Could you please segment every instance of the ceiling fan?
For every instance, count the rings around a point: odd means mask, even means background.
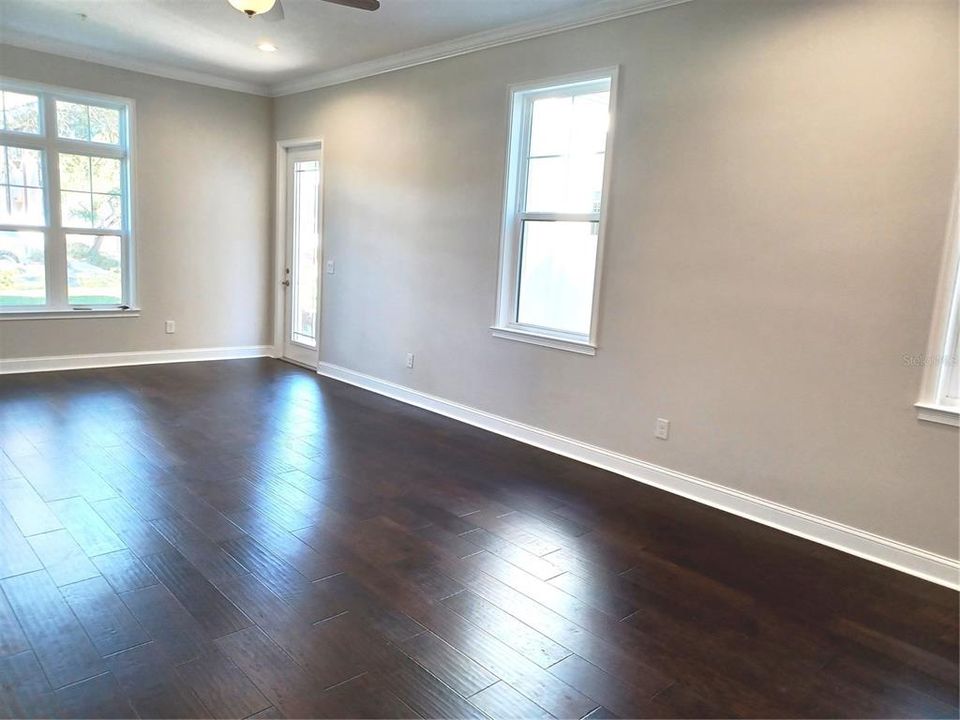
[[[270,21],[279,21],[284,19],[284,12],[280,0],[228,0],[230,5],[251,18],[258,17]],[[379,0],[323,0],[323,1],[363,10],[372,11],[379,9],[380,5]]]

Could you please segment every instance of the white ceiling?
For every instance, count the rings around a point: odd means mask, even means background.
[[[662,0],[382,0],[380,11],[367,12],[315,0],[282,0],[286,20],[271,23],[261,18],[248,19],[223,0],[0,0],[0,41],[111,64],[215,84],[271,94],[309,87],[312,79],[329,77],[350,75],[349,69],[362,63],[372,68],[380,58],[392,58],[398,67],[401,63],[400,53],[409,61],[419,49],[456,45],[450,42],[472,35],[476,46],[486,39],[530,36],[549,28],[564,27],[630,14],[641,8],[673,3]],[[257,42],[268,39],[280,49],[272,54],[256,50]]]

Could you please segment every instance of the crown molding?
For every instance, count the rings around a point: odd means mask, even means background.
[[[212,74],[173,66],[138,60],[128,56],[34,35],[4,31],[0,44],[59,56],[179,81],[243,93],[264,96],[271,96],[270,88],[265,84],[241,81]]]
[[[621,18],[693,1],[689,0],[600,0],[595,4],[562,12],[555,13],[548,17],[510,25],[340,68],[289,81],[270,85],[270,95],[277,97],[318,89],[500,46]]]
[[[593,4],[553,14],[546,17],[505,26],[331,70],[288,81],[272,84],[243,81],[175,66],[148,62],[117,53],[82,46],[77,44],[25,33],[4,32],[1,44],[32,50],[121,69],[195,84],[262,96],[279,97],[331,86],[521,41],[614,20],[693,1],[689,0],[599,0]]]

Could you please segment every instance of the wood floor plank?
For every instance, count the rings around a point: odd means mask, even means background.
[[[332,593],[326,590],[327,586],[322,583],[312,583],[292,566],[269,551],[249,536],[220,543],[221,547],[244,567],[249,570],[266,586],[312,623],[331,617],[348,609],[346,603]]]
[[[315,680],[257,627],[252,627],[218,639],[216,645],[257,687],[287,718],[303,718],[316,717],[318,689]]]
[[[394,653],[388,666],[376,675],[376,679],[423,718],[483,718],[486,716],[476,706],[451,689],[439,679],[402,653]]]
[[[653,699],[657,692],[666,688],[658,688],[656,692],[645,691],[639,686],[620,682],[577,655],[571,655],[550,668],[550,672],[565,682],[623,718],[658,716],[657,705]]]
[[[542,667],[547,668],[572,654],[570,651],[469,590],[444,599],[443,603],[455,612],[499,639],[503,643]]]
[[[542,580],[548,580],[562,574],[564,571],[538,556],[523,549],[481,528],[462,534],[463,538],[483,549],[515,565]]]
[[[148,569],[138,557],[128,550],[124,550],[97,556],[91,560],[101,575],[109,582],[116,592],[121,593],[153,585],[159,582],[155,575]]]
[[[273,707],[245,674],[234,664],[219,652],[213,652],[178,666],[177,671],[183,682],[191,688],[214,717],[226,720],[233,718],[245,718]]]
[[[56,692],[55,697],[60,717],[82,720],[93,718],[100,718],[121,720],[134,717],[135,713],[127,698],[112,673],[108,672],[82,682],[62,688]]]
[[[147,556],[142,560],[150,570],[173,594],[197,622],[208,638],[213,639],[226,635],[249,626],[253,623],[182,555],[176,551]]]
[[[625,630],[604,614],[594,611],[606,624],[592,626],[592,633],[550,607],[576,608],[568,614],[580,617],[582,608],[575,599],[569,596],[565,598],[550,585],[512,568],[497,558],[480,556],[472,567],[460,567],[446,563],[443,568],[465,583],[469,588],[489,602],[571,651],[580,654],[615,677],[642,685],[651,695],[671,684],[672,678],[667,674],[638,659],[616,642],[614,635]],[[513,581],[548,604],[543,604],[479,569],[502,570],[505,566],[509,568],[502,576]],[[546,594],[538,593],[542,589],[549,590]],[[526,583],[518,580],[525,577]]]
[[[579,598],[588,604],[610,615],[616,620],[620,620],[639,610],[639,603],[624,598],[598,581],[596,576],[584,578],[571,572],[565,572],[549,579],[549,582],[571,596]],[[552,554],[547,558],[555,556]]]
[[[384,596],[391,597],[401,609],[458,650],[472,659],[495,676],[505,680],[524,695],[557,717],[581,717],[596,707],[595,703],[521,655],[441,604],[433,604],[413,591],[403,578],[384,568],[373,568],[360,563],[351,567],[351,572],[361,578],[365,585]]]
[[[189,561],[210,582],[217,583],[244,575],[247,570],[187,521],[178,517],[170,517],[152,521],[152,525],[175,547],[177,552]],[[166,557],[171,553],[165,553]]]
[[[374,682],[369,675],[365,674],[347,681],[322,693],[319,699],[319,706],[317,717],[336,718],[390,719],[397,718],[417,718],[421,716],[385,687]]]
[[[555,717],[518,692],[505,682],[501,681],[471,696],[470,701],[492,720],[548,720]]]
[[[44,567],[12,518],[3,506],[0,506],[0,579],[36,571]]]
[[[497,682],[499,678],[486,670],[470,658],[448,644],[431,632],[425,632],[401,644],[402,650],[419,664],[463,696],[469,696]]]
[[[194,691],[179,678],[171,661],[157,643],[150,643],[131,648],[109,658],[110,669],[119,682],[135,711],[142,718],[207,718],[211,715]]]
[[[133,616],[129,610],[106,580],[98,576],[94,578],[74,583],[62,588],[61,592],[74,613],[80,621],[101,656],[106,656],[149,641],[150,637]]]
[[[310,673],[320,688],[326,688],[364,672],[367,668],[350,647],[338,647],[334,644],[321,642],[319,638],[331,633],[336,617],[315,627],[292,608],[271,592],[253,576],[245,576],[222,584],[222,591],[278,645],[303,668]]]
[[[29,649],[29,645],[20,626],[19,622],[4,593],[0,589],[0,657],[17,654]]]
[[[126,545],[91,507],[83,497],[72,497],[49,503],[50,508],[83,550],[89,557],[126,549]]]
[[[47,573],[40,571],[2,580],[2,588],[47,678],[54,689],[98,675],[106,670],[97,651]]]
[[[56,517],[30,484],[22,477],[0,478],[0,502],[14,520],[24,536],[28,536],[62,529],[62,525]]]
[[[207,652],[207,644],[204,631],[194,617],[184,608],[164,585],[160,583],[123,593],[120,597],[152,639],[161,649],[164,654],[175,662],[180,663],[194,659]]]
[[[0,718],[18,719],[23,718],[49,718],[57,715],[55,700],[47,680],[34,654],[30,650],[0,658]]]
[[[404,574],[410,584],[432,601],[439,601],[465,590],[465,586],[439,571],[434,563],[425,563],[421,561],[414,561],[399,564],[394,568]]]
[[[231,513],[227,516],[267,550],[292,566],[310,580],[320,579],[343,571],[342,563],[337,555],[328,551],[319,551],[309,546],[293,534],[274,523],[267,517],[252,509]]]
[[[212,541],[216,543],[241,537],[245,533],[221,513],[195,494],[194,495],[186,485],[177,483],[159,486],[154,490],[161,498],[175,509],[179,516],[190,522],[199,529]]]
[[[28,541],[54,582],[60,586],[97,577],[101,574],[66,529],[54,531],[29,537]]]
[[[141,556],[169,551],[172,547],[168,541],[150,525],[145,518],[138,514],[123,497],[117,497],[96,502],[92,506],[94,510],[118,536],[130,550]]]
[[[314,582],[314,586],[331,598],[331,608],[336,603],[364,621],[392,642],[400,643],[423,632],[425,628],[407,615],[390,607],[389,598],[379,598],[367,590],[346,572]]]

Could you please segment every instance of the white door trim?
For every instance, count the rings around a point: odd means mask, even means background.
[[[323,162],[325,146],[324,139],[320,137],[290,139],[277,141],[275,157],[275,185],[276,189],[274,209],[274,248],[273,279],[274,290],[273,345],[273,357],[283,358],[284,354],[285,301],[284,290],[282,283],[284,279],[286,231],[287,161],[288,150],[311,146],[319,147],[321,159],[320,208],[321,238],[323,234]],[[323,265],[322,256],[319,260],[319,277],[322,286]],[[322,297],[318,295],[320,307],[322,308]],[[318,314],[318,330],[322,319]],[[318,354],[320,340],[318,331]]]

